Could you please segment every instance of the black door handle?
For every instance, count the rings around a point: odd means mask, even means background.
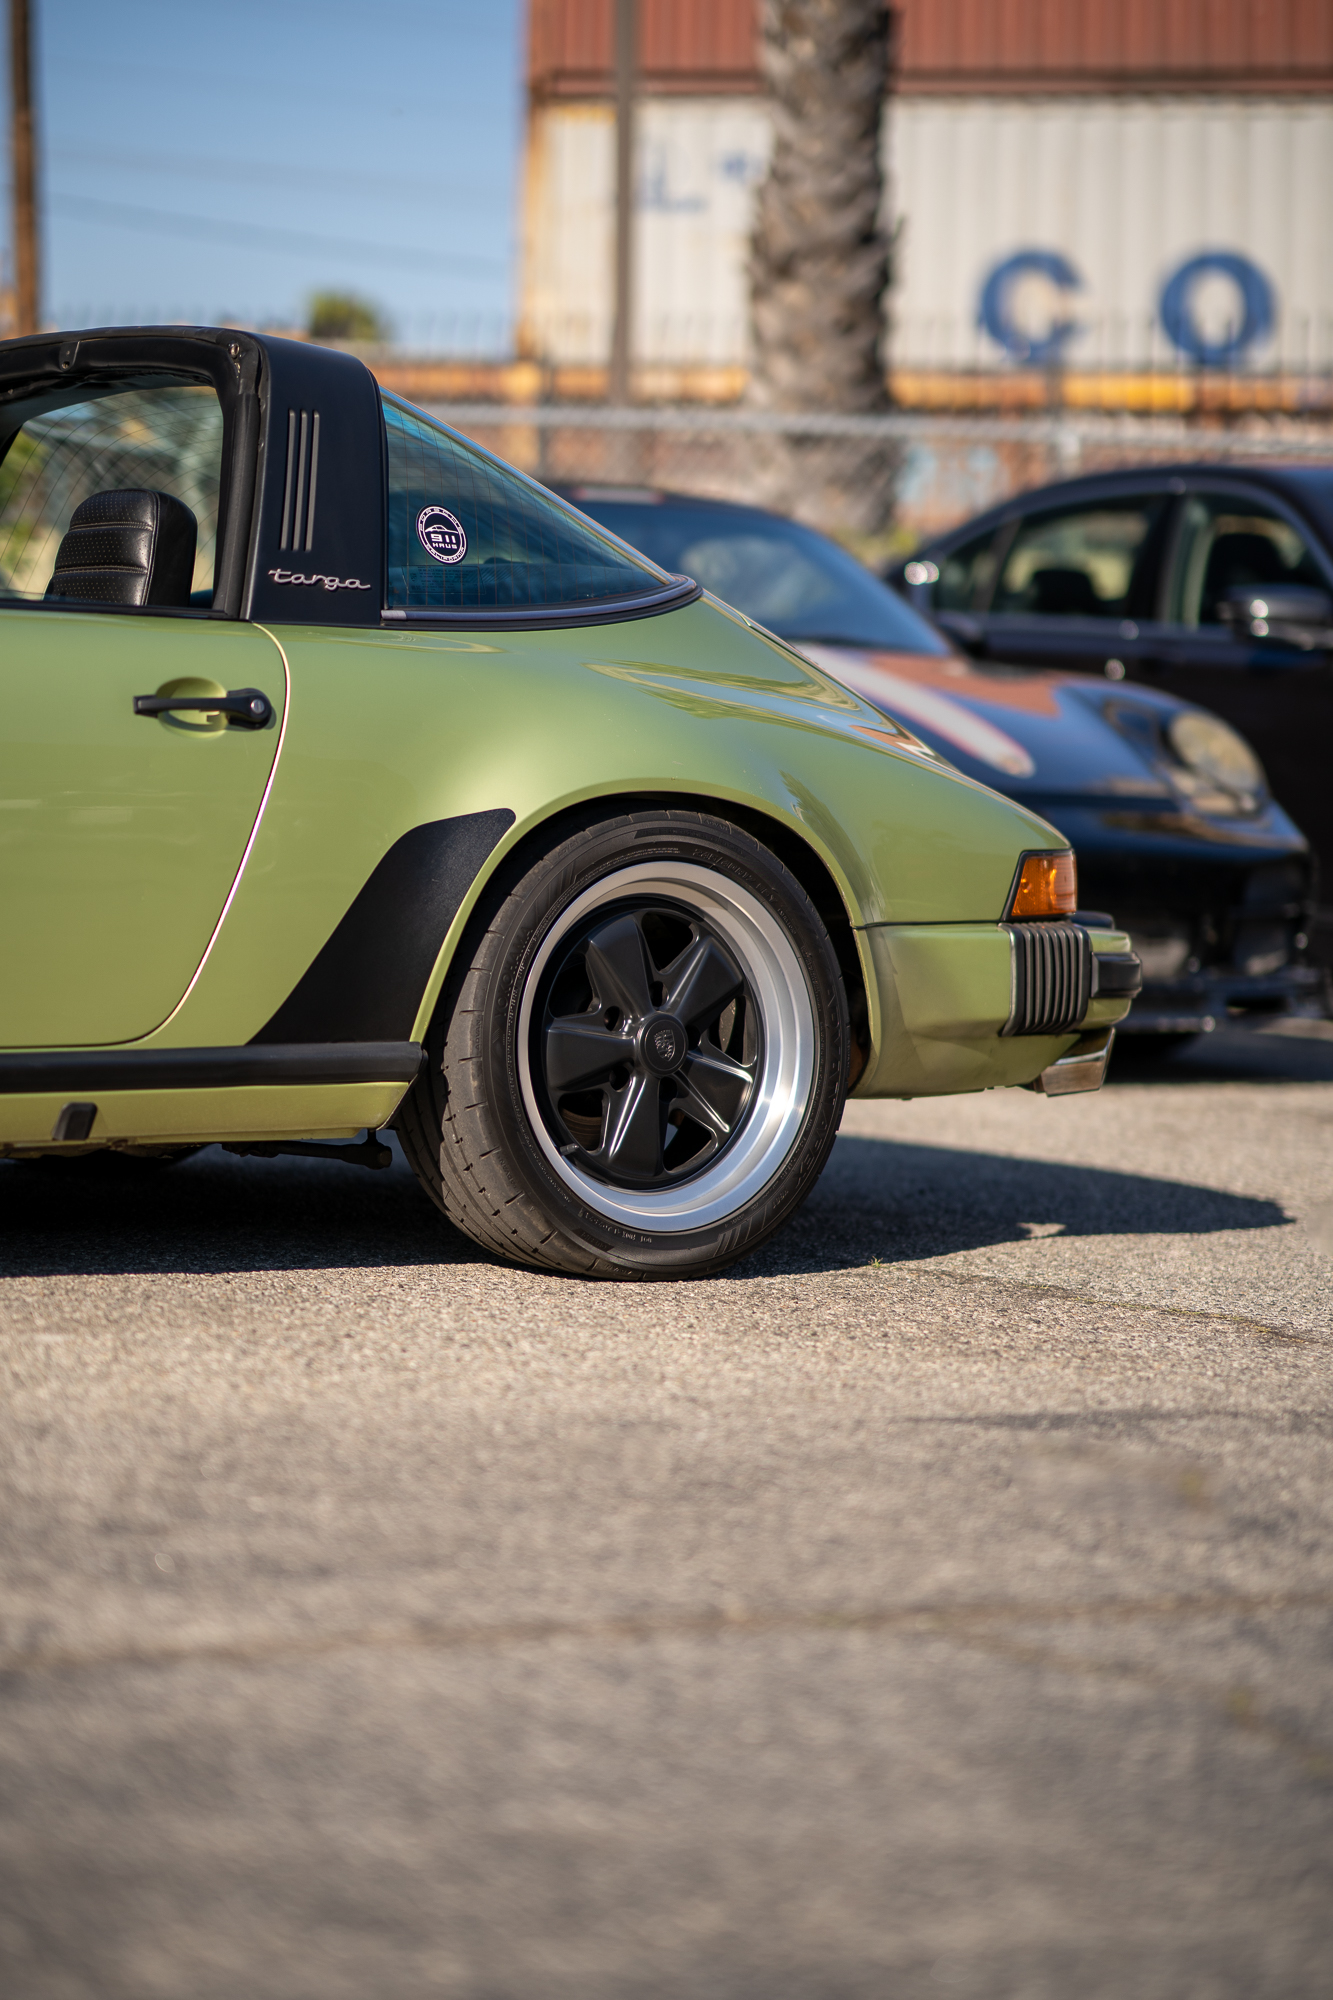
[[[172,711],[199,711],[224,714],[233,725],[250,729],[263,728],[273,717],[273,707],[267,696],[257,689],[239,689],[220,696],[146,695],[133,697],[133,710],[136,715],[156,716]]]

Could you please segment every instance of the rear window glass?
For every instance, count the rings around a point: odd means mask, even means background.
[[[806,526],[759,510],[693,503],[668,497],[648,504],[572,490],[577,504],[670,571],[687,574],[729,604],[784,638],[939,655],[949,648],[918,614],[842,547]]]
[[[223,426],[222,410],[212,387],[166,381],[83,397],[30,415],[8,436],[0,466],[0,595],[40,601],[51,580],[57,553],[75,509],[92,495],[127,489],[162,490],[185,504],[195,516],[198,534],[191,592],[198,603],[211,597],[216,546]]]
[[[1169,504],[1164,494],[1044,512],[1026,517],[1011,544],[991,607],[994,612],[1087,617],[1152,617],[1158,543],[1154,533]]]
[[[388,607],[444,610],[546,608],[639,596],[662,589],[672,578],[615,544],[537,484],[440,425],[386,396],[383,401],[387,438],[388,482]]]

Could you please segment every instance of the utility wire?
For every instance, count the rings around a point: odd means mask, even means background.
[[[231,224],[220,218],[206,218],[134,204],[103,201],[98,198],[52,191],[48,204],[54,212],[95,221],[103,220],[153,232],[281,249],[345,254],[417,269],[433,265],[486,275],[507,269],[507,260],[381,243],[363,239],[331,237],[250,224]]]
[[[58,145],[46,148],[48,160],[74,166],[84,165],[155,176],[161,186],[164,175],[180,175],[212,182],[223,189],[241,183],[264,187],[274,194],[297,186],[319,190],[341,187],[367,194],[386,194],[401,202],[404,194],[413,194],[424,203],[435,203],[435,193],[420,175],[387,175],[361,172],[354,168],[330,168],[248,158],[241,160],[166,152],[140,153],[101,148]],[[482,186],[453,182],[450,187],[454,197],[481,196]]]

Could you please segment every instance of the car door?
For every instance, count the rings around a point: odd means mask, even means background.
[[[984,603],[977,606],[981,650],[990,658],[1028,664],[1104,672],[1110,659],[1132,676],[1139,661],[1155,656],[1162,639],[1157,613],[1162,569],[1174,496],[1165,482],[1022,513],[998,539],[990,555],[995,578]]]
[[[1328,651],[1264,635],[1254,635],[1226,622],[1222,612],[1229,588],[1298,585],[1333,593],[1333,570],[1304,525],[1275,496],[1224,476],[1190,478],[1173,538],[1165,599],[1167,617],[1152,683],[1222,715],[1250,741],[1265,765],[1274,793],[1322,855],[1326,896],[1333,877],[1333,796],[1326,778],[1327,747],[1333,739],[1333,678]]]
[[[285,708],[285,673],[281,651],[262,629],[209,618],[222,448],[222,418],[212,386],[164,374],[121,385],[69,388],[8,409],[0,472],[0,678],[5,716],[0,751],[0,908],[6,967],[0,986],[0,1045],[14,1047],[112,1044],[143,1037],[170,1015],[193,981],[229,901],[273,771]],[[164,495],[183,539],[183,508],[195,522],[193,565],[184,539],[176,546],[173,576],[160,562],[146,581],[128,561],[122,519],[161,512]],[[110,595],[132,600],[155,589],[169,601],[100,609]],[[232,695],[238,716],[197,706]]]

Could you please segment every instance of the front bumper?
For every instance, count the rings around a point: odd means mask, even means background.
[[[1070,1051],[1042,1072],[1029,1087],[1037,1093],[1049,1096],[1061,1096],[1100,1089],[1105,1079],[1117,1031],[1113,1026],[1081,1036]]]
[[[1090,1038],[1109,1033],[1129,1012],[1138,978],[1138,965],[1125,932],[1053,923],[1045,927],[1046,937],[1058,950],[1029,951],[1034,925],[991,924],[873,925],[860,933],[871,1008],[871,1055],[851,1094],[859,1098],[930,1096],[1036,1083]],[[1049,1094],[1096,1087],[1105,1069],[1105,1060],[1066,1068]],[[1100,1052],[1090,1042],[1082,1053],[1088,1060]]]

